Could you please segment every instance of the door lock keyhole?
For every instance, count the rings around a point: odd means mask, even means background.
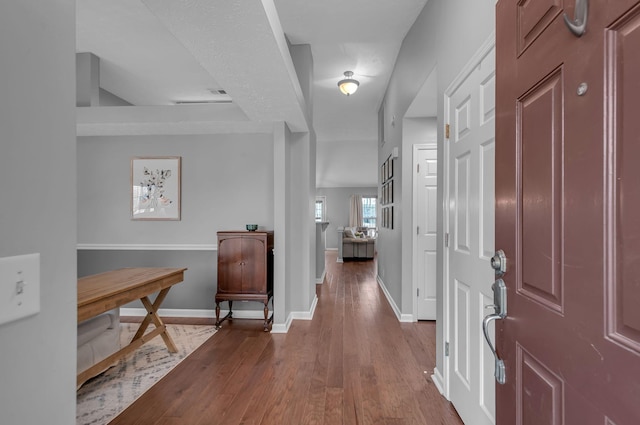
[[[495,253],[495,255],[490,259],[491,266],[495,271],[495,273],[498,277],[504,275],[507,270],[507,260],[504,251],[500,250]]]

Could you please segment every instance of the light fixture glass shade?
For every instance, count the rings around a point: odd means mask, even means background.
[[[359,86],[359,81],[355,80],[356,79],[350,78],[353,76],[353,72],[349,71],[345,71],[344,74],[346,78],[338,82],[338,87],[342,93],[348,96],[356,92]]]

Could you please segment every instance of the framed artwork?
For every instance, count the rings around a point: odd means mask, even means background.
[[[132,157],[131,162],[131,220],[181,220],[181,157],[177,156],[169,157]]]
[[[393,160],[390,155],[386,161],[387,167],[387,175],[389,179],[393,178],[394,174]]]

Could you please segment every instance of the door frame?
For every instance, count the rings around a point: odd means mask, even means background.
[[[451,97],[468,76],[478,65],[491,49],[495,47],[496,39],[494,30],[487,39],[473,55],[445,90],[443,102],[444,106],[444,121],[441,128],[443,153],[442,176],[443,199],[442,210],[443,217],[442,234],[439,238],[442,255],[442,277],[441,288],[443,313],[442,317],[443,327],[441,340],[436,341],[438,351],[442,354],[443,362],[443,370],[434,369],[432,379],[446,399],[450,401],[450,356],[446,355],[446,345],[451,339],[452,326],[449,319],[451,295],[449,291],[449,254],[446,242],[446,235],[451,233],[449,217],[450,211],[450,198],[449,194],[451,182],[449,178],[450,166],[449,168],[450,154],[449,138],[446,138],[446,125],[451,122],[450,109]]]
[[[412,201],[412,229],[417,228],[418,218],[418,204],[417,200],[418,194],[418,179],[417,172],[413,172],[416,168],[418,159],[417,155],[419,150],[424,149],[438,149],[437,139],[433,140],[429,140],[424,143],[414,144],[412,154]],[[418,284],[418,236],[416,233],[412,233],[412,250],[413,254],[412,263],[412,291],[417,294]],[[418,296],[416,295],[413,299],[413,321],[418,322]]]

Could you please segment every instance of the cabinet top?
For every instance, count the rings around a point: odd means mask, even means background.
[[[234,234],[251,235],[257,234],[260,235],[267,235],[265,234],[273,235],[274,231],[264,231],[258,230],[254,231],[239,230],[235,231],[218,231],[217,234],[220,235],[230,235]]]

